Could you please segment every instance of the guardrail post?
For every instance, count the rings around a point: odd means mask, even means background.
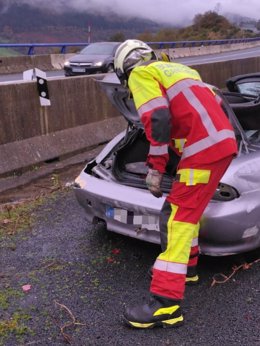
[[[34,55],[34,46],[29,46],[28,55]]]
[[[61,48],[61,49],[60,53],[63,54],[67,53],[66,52],[66,47],[64,44]]]

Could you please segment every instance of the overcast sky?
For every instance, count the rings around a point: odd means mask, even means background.
[[[120,15],[120,14],[145,18],[166,23],[171,23],[174,25],[186,24],[190,23],[196,14],[208,11],[217,11],[219,14],[232,13],[250,17],[256,19],[260,19],[260,0],[222,0],[218,1],[214,0],[128,0],[71,0],[73,1],[65,0],[0,0],[1,7],[15,2],[30,4],[34,7],[46,7],[53,10],[62,11],[72,9],[76,9],[82,11],[87,10],[88,12],[93,11],[100,14],[112,12]]]

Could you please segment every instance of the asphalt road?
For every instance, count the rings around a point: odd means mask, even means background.
[[[164,346],[168,345],[177,346],[214,346],[238,346],[260,346],[259,261],[245,269],[239,269],[226,283],[211,285],[217,273],[231,274],[234,266],[255,261],[259,258],[259,252],[221,258],[200,257],[199,269],[201,281],[197,287],[187,287],[183,308],[185,316],[185,323],[181,328],[172,329],[135,330],[125,326],[121,318],[125,305],[143,301],[148,295],[149,279],[146,273],[161,249],[157,246],[95,229],[85,221],[85,214],[75,199],[73,191],[69,189],[51,195],[32,213],[34,220],[33,225],[17,235],[10,234],[1,239],[0,254],[1,263],[0,288],[0,345],[9,346],[24,345],[57,346],[69,344],[79,346],[95,345],[100,346],[114,345],[123,346]],[[22,289],[22,285],[32,285],[26,294]]]
[[[176,61],[184,64],[191,65],[195,65],[211,63],[223,61],[237,60],[242,59],[259,56],[260,51],[260,47],[254,47],[252,48],[243,49],[214,54],[210,54],[197,56],[193,56],[181,58],[176,59]]]

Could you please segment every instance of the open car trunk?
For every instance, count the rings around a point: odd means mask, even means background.
[[[146,138],[143,128],[132,128],[126,135],[122,144],[117,150],[113,159],[112,170],[114,177],[123,184],[141,188],[146,188],[145,180],[148,168],[146,165],[146,160],[149,149],[149,143]],[[162,182],[162,190],[166,192],[170,190],[172,182],[176,173],[176,169],[180,158],[171,150],[169,148],[169,161],[166,168],[166,172],[164,175]]]

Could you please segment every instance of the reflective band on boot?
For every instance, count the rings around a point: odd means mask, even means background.
[[[167,328],[181,326],[181,324],[183,324],[184,319],[182,315],[179,317],[167,320],[154,322],[155,323],[143,323],[133,322],[126,320],[127,324],[132,327],[137,328],[147,329],[156,327],[160,327]]]
[[[196,276],[188,277],[186,275],[186,285],[195,285],[199,283],[199,277],[198,275],[194,275]]]

